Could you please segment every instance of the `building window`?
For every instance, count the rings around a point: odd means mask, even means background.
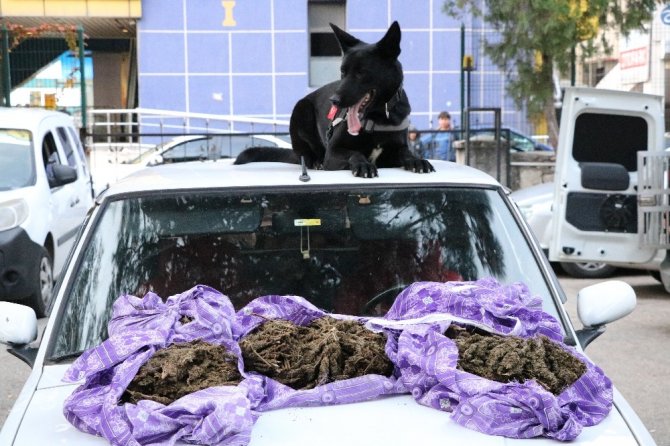
[[[339,45],[329,25],[332,23],[345,30],[345,0],[310,0],[308,4],[308,14],[310,42],[309,81],[311,87],[319,87],[340,78],[340,69],[341,53]]]
[[[617,64],[617,60],[606,59],[593,62],[588,62],[583,64],[583,76],[582,80],[584,84],[590,87],[596,87],[600,81],[604,79],[607,74]]]

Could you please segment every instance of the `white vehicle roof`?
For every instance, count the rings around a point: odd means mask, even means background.
[[[62,112],[35,108],[28,108],[0,107],[0,128],[8,128],[32,130],[36,127],[36,124],[49,117],[56,117],[72,122],[71,116]]]
[[[361,178],[353,176],[349,170],[335,171],[307,170],[310,180],[305,182],[299,180],[302,170],[300,165],[280,163],[253,163],[242,165],[233,165],[233,159],[214,161],[198,161],[160,165],[144,168],[110,186],[99,198],[120,194],[143,191],[155,191],[212,188],[265,186],[294,186],[374,184],[419,184],[423,183],[466,184],[474,184],[490,186],[499,186],[498,182],[486,173],[473,168],[445,161],[431,161],[436,171],[428,174],[419,174],[399,168],[389,168],[379,169],[379,178]]]

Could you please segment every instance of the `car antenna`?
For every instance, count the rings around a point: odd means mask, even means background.
[[[299,178],[300,181],[307,182],[311,179],[307,172],[307,170],[305,164],[304,156],[301,156],[301,162],[302,172]]]

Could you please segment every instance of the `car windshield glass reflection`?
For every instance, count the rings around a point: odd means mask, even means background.
[[[535,147],[532,141],[525,137],[516,133],[511,132],[512,147],[517,150],[522,151],[533,151]]]
[[[529,285],[534,294],[549,295],[543,278],[528,246],[501,196],[493,189],[439,188],[372,189],[230,194],[188,194],[123,199],[109,203],[99,221],[76,272],[73,286],[69,290],[53,356],[62,356],[89,348],[105,339],[112,304],[117,297],[126,293],[141,297],[150,290],[164,298],[185,291],[197,284],[209,285],[225,293],[238,309],[256,297],[271,294],[289,294],[303,296],[319,307],[336,313],[383,315],[399,291],[415,281],[466,281],[491,276],[503,283],[521,281]],[[547,298],[545,310],[556,315],[554,304]]]
[[[0,129],[0,190],[7,190],[25,187],[35,184],[36,179],[35,174],[34,158],[31,133],[25,130],[7,129]]]

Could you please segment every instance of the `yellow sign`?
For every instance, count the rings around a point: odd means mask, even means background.
[[[321,224],[321,219],[318,219],[315,218],[311,219],[295,219],[294,222],[294,226],[320,226]]]
[[[462,63],[463,63],[463,69],[467,71],[475,70],[474,69],[474,59],[472,55],[464,55]]]
[[[56,108],[56,96],[57,95],[48,93],[44,95],[45,107],[46,108],[51,110],[55,110]]]
[[[142,17],[141,0],[0,0],[0,17],[31,17],[34,21],[38,17],[71,18],[75,17],[94,18],[133,18],[138,19]]]
[[[233,16],[233,10],[235,6],[235,0],[223,0],[222,5],[224,9],[225,14],[224,19],[221,26],[228,27],[232,27],[236,26],[236,22]]]

